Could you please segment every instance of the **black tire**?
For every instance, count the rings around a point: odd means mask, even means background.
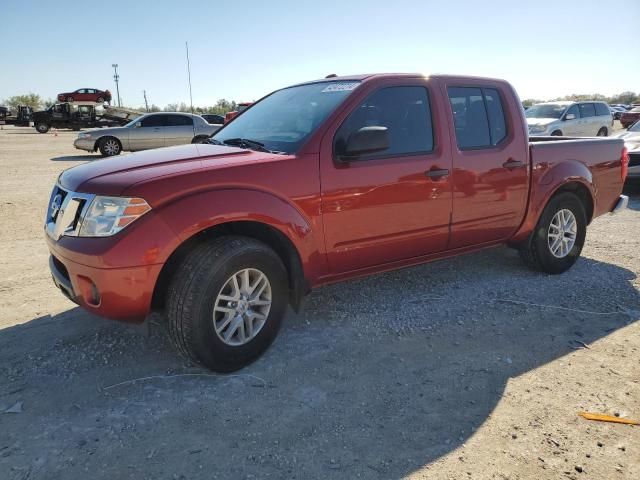
[[[209,137],[207,136],[197,136],[193,138],[191,143],[194,144],[201,144],[206,143],[209,139]]]
[[[35,127],[38,132],[44,134],[48,132],[50,128],[51,127],[47,124],[43,122],[39,122],[35,124]]]
[[[238,236],[224,236],[195,247],[186,257],[175,273],[169,286],[166,310],[170,337],[179,350],[190,359],[216,372],[229,372],[237,370],[253,362],[271,345],[279,330],[287,308],[288,294],[287,272],[279,256],[265,244],[251,238]],[[213,318],[215,301],[222,288],[235,273],[248,268],[258,269],[266,275],[271,286],[271,306],[264,325],[253,339],[242,345],[232,346],[222,341],[215,330]]]
[[[563,135],[562,131],[558,130],[556,130],[551,133],[551,136],[563,136]]]
[[[104,137],[99,140],[98,144],[98,148],[103,157],[115,156],[120,154],[122,150],[122,146],[120,142],[117,138],[113,137]]]
[[[97,103],[103,104],[104,102],[104,98],[102,97],[98,97],[97,99]]]
[[[527,240],[519,249],[521,257],[527,266],[534,270],[541,271],[552,274],[557,274],[565,272],[576,262],[580,255],[585,241],[587,220],[584,206],[577,196],[568,192],[558,194],[551,198],[544,210],[537,224],[535,229]],[[576,220],[576,236],[574,246],[564,258],[558,258],[553,254],[549,245],[548,233],[551,222],[556,213],[564,209],[570,210]]]
[[[66,102],[74,102],[74,98],[70,96],[68,96],[66,100],[68,101]]]
[[[602,136],[604,137],[608,136],[608,130],[606,127],[602,127],[597,133],[597,136]]]

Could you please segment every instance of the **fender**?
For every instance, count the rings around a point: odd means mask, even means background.
[[[156,212],[174,232],[177,238],[173,251],[196,234],[217,226],[232,222],[248,221],[261,223],[276,229],[289,239],[299,254],[304,270],[305,279],[315,279],[325,272],[324,257],[321,253],[322,241],[314,232],[322,232],[319,220],[314,227],[314,220],[306,216],[295,206],[286,200],[271,193],[253,189],[228,187],[226,188],[206,191],[179,198],[162,207]]]
[[[526,216],[521,226],[508,243],[513,245],[524,241],[534,229],[545,207],[553,195],[567,185],[578,183],[586,189],[594,206],[596,205],[596,187],[593,182],[593,176],[591,170],[582,162],[572,159],[567,159],[553,165],[545,164],[538,164],[534,166],[531,181],[530,197]],[[589,223],[592,218],[587,218]]]

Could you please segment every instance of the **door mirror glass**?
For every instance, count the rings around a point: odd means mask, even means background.
[[[574,120],[576,117],[576,115],[572,113],[569,113],[565,115],[564,120]]]
[[[140,128],[142,127],[142,123],[143,122],[139,121],[134,124],[134,128]]]
[[[360,155],[381,152],[388,149],[390,145],[388,129],[382,126],[369,126],[361,128],[350,135],[348,139],[343,153],[343,157],[355,157]]]

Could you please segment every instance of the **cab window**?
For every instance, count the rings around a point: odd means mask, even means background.
[[[579,104],[580,116],[583,118],[596,116],[596,114],[594,104],[590,103],[581,103],[583,104]]]
[[[389,137],[389,149],[375,154],[358,156],[358,160],[396,156],[400,156],[431,152],[434,147],[434,140],[428,92],[426,88],[415,86],[403,86],[383,88],[371,94],[350,114],[337,131],[334,140],[334,152],[336,156],[343,156],[350,135],[364,127],[373,126],[379,126],[386,127]]]

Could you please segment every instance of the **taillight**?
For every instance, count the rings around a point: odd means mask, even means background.
[[[626,147],[626,146],[622,148],[621,165],[621,178],[623,183],[626,179],[628,172],[629,165],[630,159],[628,151]]]

